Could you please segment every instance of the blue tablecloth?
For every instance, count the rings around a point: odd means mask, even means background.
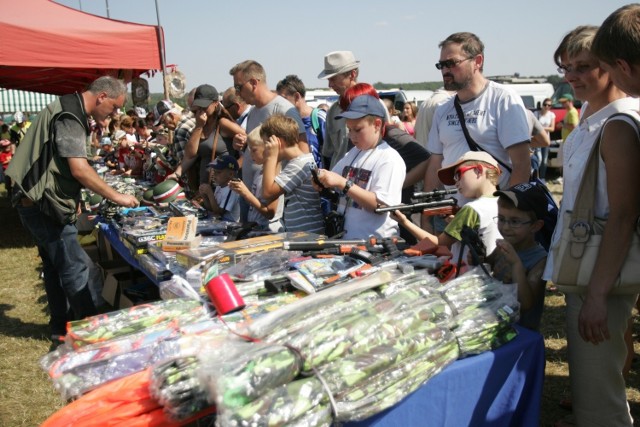
[[[116,230],[113,226],[104,223],[100,223],[100,232],[109,242],[113,250],[114,250],[129,264],[135,269],[144,273],[154,284],[158,285],[158,280],[139,265],[138,261],[133,256],[129,249],[122,243]]]
[[[395,406],[373,417],[361,422],[346,423],[345,426],[407,427],[418,426],[422,427],[441,426],[460,427],[464,426],[525,427],[538,427],[545,365],[543,337],[539,334],[523,328],[518,328],[519,334],[515,339],[497,350],[457,361],[430,380],[422,387]]]

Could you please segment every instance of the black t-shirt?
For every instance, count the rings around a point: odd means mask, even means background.
[[[398,152],[404,161],[406,166],[406,172],[408,172],[430,157],[430,153],[421,145],[413,137],[403,130],[393,126],[387,126],[384,139],[389,145]],[[414,190],[413,186],[402,189],[402,203],[409,203]]]

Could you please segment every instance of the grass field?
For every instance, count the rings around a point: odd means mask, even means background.
[[[3,185],[0,184],[0,225],[3,231],[0,241],[0,258],[2,262],[0,292],[0,427],[37,426],[64,404],[46,375],[39,367],[39,360],[49,349],[46,299],[42,282],[39,276],[40,261],[36,250],[27,234],[23,231],[15,210],[10,208]],[[569,384],[565,353],[566,343],[563,328],[564,298],[559,294],[547,293],[542,329],[546,350],[546,373],[542,401],[542,412],[541,426],[552,426],[556,420],[569,413],[558,407],[558,403],[568,392]],[[633,417],[640,420],[640,371],[633,368],[629,379],[627,392]],[[637,317],[634,324],[637,331],[640,327]],[[640,351],[640,345],[636,342],[636,351]]]

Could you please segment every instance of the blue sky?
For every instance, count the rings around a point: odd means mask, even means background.
[[[266,68],[268,84],[272,87],[287,74],[297,74],[309,88],[325,88],[326,81],[317,79],[326,53],[336,50],[352,50],[361,62],[360,81],[398,83],[442,80],[434,65],[439,56],[438,43],[452,33],[460,31],[475,32],[485,44],[485,75],[501,75],[519,72],[522,76],[555,74],[556,67],[552,59],[553,52],[564,35],[576,26],[586,24],[598,25],[615,9],[630,2],[617,0],[503,1],[480,1],[464,0],[431,2],[425,0],[387,1],[373,0],[327,0],[323,1],[261,0],[157,0],[165,37],[167,64],[176,64],[185,75],[189,89],[203,83],[212,84],[221,91],[233,85],[228,70],[239,61],[254,58]],[[55,0],[61,4],[106,17],[107,3],[111,19],[156,25],[155,0]],[[162,92],[162,79],[157,77],[149,80],[152,92]]]

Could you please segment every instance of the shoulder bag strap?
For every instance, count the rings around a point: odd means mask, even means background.
[[[471,151],[482,151],[486,152],[492,156],[501,166],[504,169],[511,173],[512,169],[507,165],[492,154],[488,152],[478,145],[473,139],[470,135],[466,126],[466,122],[464,116],[457,94],[454,99],[454,104],[459,120],[463,133]]]
[[[216,152],[217,146],[220,130],[220,126],[219,122],[216,128],[213,143],[211,156],[211,160],[209,161],[213,162],[216,158]],[[208,180],[208,184],[211,184],[213,171],[211,170],[209,171]]]

